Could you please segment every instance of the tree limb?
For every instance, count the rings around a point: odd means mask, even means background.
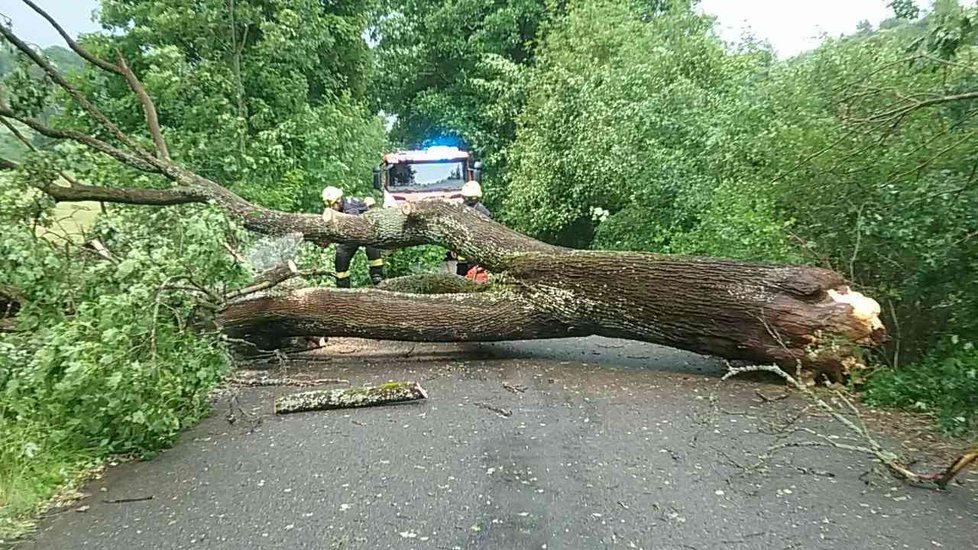
[[[162,172],[159,168],[140,157],[126,152],[90,135],[73,130],[55,128],[48,126],[36,119],[20,115],[5,105],[0,104],[0,116],[16,120],[22,123],[38,133],[54,139],[67,139],[79,143],[113,158],[131,167],[144,172],[157,173]]]
[[[453,273],[427,273],[417,275],[403,276],[385,280],[375,287],[380,290],[421,294],[446,294],[482,292],[491,289],[490,285],[476,283]]]
[[[454,295],[421,295],[372,290],[346,290],[327,288],[308,288],[287,293],[258,295],[230,302],[218,316],[218,322],[230,337],[264,336],[285,337],[313,335],[361,337],[407,341],[469,342],[551,338],[588,335],[588,330],[582,326],[569,326],[521,300],[518,296],[501,292]]]
[[[428,397],[426,391],[416,382],[393,382],[374,387],[365,387],[329,390],[310,391],[291,394],[280,397],[275,400],[274,407],[276,414],[285,414],[298,412],[372,406],[411,401],[422,400]]]
[[[78,184],[66,186],[52,184],[38,188],[57,202],[69,202],[92,201],[136,205],[166,206],[193,203],[204,203],[208,201],[207,197],[195,189],[178,187],[167,189],[129,188],[119,188]]]
[[[901,105],[882,112],[872,114],[864,119],[857,119],[856,122],[874,122],[889,121],[897,118],[901,118],[914,111],[927,107],[951,102],[978,99],[978,91],[952,95],[936,97],[924,100],[917,100],[906,98],[905,103]]]
[[[50,24],[66,42],[71,50],[90,63],[97,66],[106,71],[115,73],[122,74],[121,68],[108,62],[98,58],[82,47],[59,25],[55,19],[31,0],[21,0]]]
[[[138,153],[140,157],[152,159],[152,155],[149,155],[131,139],[103,113],[94,105],[40,54],[24,42],[10,30],[0,24],[0,34],[31,60],[36,65],[44,71],[52,80],[56,84],[68,93],[76,103],[123,144]]]
[[[169,154],[167,146],[161,130],[155,105],[141,82],[135,75],[129,67],[120,50],[119,54],[119,65],[121,72],[129,86],[136,96],[142,106],[150,135],[154,143],[159,158],[165,160],[169,160]]]

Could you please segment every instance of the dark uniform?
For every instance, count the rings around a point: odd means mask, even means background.
[[[354,256],[359,249],[359,245],[351,243],[339,243],[336,248],[335,259],[335,274],[337,288],[350,288],[350,276],[349,269]],[[384,262],[382,258],[380,249],[370,246],[365,246],[368,262],[370,280],[375,285],[380,283],[384,278]],[[361,215],[369,209],[367,205],[355,199],[343,198],[340,212],[351,215]]]
[[[456,274],[463,277],[467,275],[469,271],[475,264],[464,257],[455,253],[449,253],[456,258]],[[493,214],[480,202],[476,202],[473,204],[466,203],[466,206],[473,208],[481,214],[491,219]]]

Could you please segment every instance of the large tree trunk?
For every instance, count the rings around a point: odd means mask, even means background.
[[[472,287],[459,284],[455,294],[416,295],[376,290],[347,291],[328,289],[312,289],[258,296],[231,303],[219,318],[231,334],[280,337],[317,334],[422,341],[488,341],[548,338],[593,334],[646,341],[732,359],[772,362],[793,368],[798,364],[839,379],[847,369],[860,364],[859,347],[879,344],[885,336],[874,307],[875,303],[849,291],[842,277],[831,271],[813,267],[770,265],[719,259],[679,257],[626,252],[576,251],[547,245],[514,232],[466,208],[439,202],[413,204],[402,210],[376,212],[357,218],[328,216],[327,223],[338,224],[378,220],[386,237],[421,234],[475,258],[504,278],[504,290],[471,294]],[[452,289],[438,274],[428,282],[418,278],[388,283],[389,288]]]

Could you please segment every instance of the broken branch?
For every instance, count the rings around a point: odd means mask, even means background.
[[[275,400],[274,409],[276,414],[284,414],[309,411],[365,407],[412,401],[422,400],[428,397],[426,391],[416,382],[393,382],[374,387],[369,386],[345,389],[309,391],[292,394],[280,397]]]
[[[784,442],[773,446],[761,457],[762,463],[771,457],[775,451],[792,447],[825,446],[871,456],[887,468],[891,475],[901,480],[914,483],[933,483],[943,490],[953,478],[972,462],[978,459],[978,449],[965,453],[943,471],[938,473],[919,473],[914,471],[895,453],[883,447],[877,440],[866,425],[857,407],[839,391],[834,393],[845,405],[855,420],[825,400],[803,381],[789,374],[776,365],[752,365],[741,367],[735,367],[727,363],[727,372],[721,379],[721,382],[738,375],[750,372],[769,372],[777,375],[801,393],[820,409],[842,425],[858,440],[864,444],[849,444],[807,427],[801,427],[796,429],[815,437],[821,441]]]

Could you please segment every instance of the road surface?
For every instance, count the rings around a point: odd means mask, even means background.
[[[946,493],[909,487],[876,472],[867,458],[820,448],[799,448],[779,454],[760,472],[748,469],[775,439],[757,430],[802,406],[793,398],[766,402],[754,393],[779,396],[780,386],[764,378],[718,382],[723,367],[711,359],[650,345],[590,338],[558,341],[473,346],[392,344],[379,347],[350,340],[331,342],[325,360],[290,368],[290,373],[345,378],[356,384],[419,379],[430,394],[429,401],[396,406],[272,416],[272,398],[295,388],[240,389],[236,398],[242,409],[261,420],[257,426],[239,410],[235,424],[227,423],[228,396],[218,398],[214,415],[186,434],[176,446],[150,461],[118,465],[85,489],[89,497],[43,522],[28,548],[87,549],[277,548],[298,549],[586,549],[615,548],[674,549],[854,549],[978,549],[978,480],[973,473]],[[806,418],[804,424],[829,434],[842,434],[826,419]],[[513,411],[506,418],[476,403]],[[507,391],[505,383],[526,391]]]

